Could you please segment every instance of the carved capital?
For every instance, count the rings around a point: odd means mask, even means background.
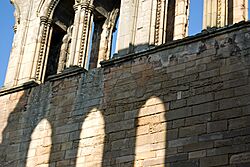
[[[51,25],[53,21],[54,20],[47,18],[49,17],[44,16],[41,16],[40,19],[41,24],[47,25]]]
[[[50,25],[52,24],[53,20],[52,19],[48,19],[47,24]]]
[[[93,12],[95,8],[95,6],[91,4],[88,6],[88,10],[91,12]]]
[[[73,7],[75,12],[77,11],[79,6],[81,6],[81,4],[79,2],[77,5],[76,3]]]
[[[41,16],[40,19],[41,23],[43,24],[47,23],[48,19],[49,18],[45,16]]]
[[[87,9],[89,5],[89,3],[85,1],[80,4],[82,9]]]

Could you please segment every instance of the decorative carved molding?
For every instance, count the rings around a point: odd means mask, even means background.
[[[39,16],[39,14],[41,11],[43,5],[45,1],[46,0],[41,0],[39,4],[38,8],[36,12],[37,16]]]
[[[35,77],[36,81],[40,81],[41,80],[40,76],[42,67],[43,65],[43,61],[44,55],[46,48],[45,49],[46,43],[47,35],[51,25],[52,21],[51,19],[47,19],[49,18],[45,16],[43,16],[40,18],[41,22],[41,26],[43,26],[42,34],[41,45],[39,50],[38,61],[36,69],[36,72]]]
[[[159,44],[160,38],[159,40],[160,34],[160,30],[161,16],[162,4],[162,0],[157,0],[157,4],[156,17],[155,32],[155,39],[154,43],[157,45]]]
[[[86,58],[84,56],[87,45],[86,47],[85,44],[89,34],[88,35],[88,31],[90,24],[89,26],[90,22],[90,19],[94,9],[94,5],[90,4],[90,0],[86,3],[87,2],[80,4],[82,5],[82,9],[84,13],[85,11],[84,18],[84,22],[81,40],[80,49],[80,53],[78,61],[78,66],[82,66],[83,63],[86,63],[84,62]]]
[[[220,0],[218,0],[217,4],[218,6],[218,7],[217,11],[218,9],[217,14],[217,27],[221,27],[221,25],[222,19],[221,21],[222,15],[222,1]]]

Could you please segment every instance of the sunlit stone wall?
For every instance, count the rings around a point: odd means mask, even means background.
[[[81,166],[128,167],[161,167],[165,166],[178,167],[237,166],[249,166],[250,162],[250,85],[249,81],[250,63],[250,23],[244,23],[209,33],[161,46],[153,50],[113,60],[103,63],[103,67],[86,72],[72,74],[55,78],[40,85],[20,91],[0,93],[0,166],[7,167],[77,167]]]

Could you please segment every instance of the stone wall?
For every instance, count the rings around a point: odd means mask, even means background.
[[[43,84],[8,94],[8,90],[2,90],[0,98],[0,166],[9,167],[24,166],[35,167],[56,166],[61,167],[98,166],[143,167],[148,166],[155,167],[166,166],[175,167],[240,166],[250,166],[250,65],[250,23],[245,23],[211,32],[205,32],[197,36],[172,42],[141,53],[129,55],[102,63],[102,68],[74,73],[61,74],[53,77],[47,82]]]

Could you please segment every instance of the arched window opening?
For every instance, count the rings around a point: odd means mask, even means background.
[[[113,46],[117,45],[113,42],[115,41],[116,43],[116,36],[114,32],[116,31],[117,21],[119,17],[120,5],[120,0],[119,1],[111,0],[101,1],[97,0],[93,2],[95,7],[93,21],[92,25],[93,29],[92,28],[92,33],[89,45],[90,48],[88,49],[90,58],[89,59],[89,68],[92,69],[100,66],[100,62],[104,60],[108,60],[109,59],[112,52],[112,46]]]
[[[189,32],[188,34],[189,36],[194,35],[201,32],[202,28],[203,11],[203,0],[190,0],[190,7],[189,24]]]
[[[65,67],[68,57],[70,45],[71,40],[70,39],[72,31],[72,26],[74,19],[75,12],[74,11],[73,6],[75,2],[74,0],[61,0],[57,6],[54,13],[53,18],[52,29],[53,29],[51,38],[50,42],[49,51],[46,69],[45,78],[46,80],[48,76],[56,74],[62,72]]]
[[[90,38],[90,47],[89,49],[90,53],[89,57],[90,56],[89,68],[91,69],[96,68],[98,61],[99,54],[101,41],[101,38],[103,30],[103,26],[105,21],[105,17],[98,13],[97,12],[94,16],[94,20],[92,24],[92,32]]]
[[[46,54],[46,58],[45,62],[46,66],[45,76],[45,80],[52,75],[60,73],[66,68],[74,66],[82,67],[86,69],[99,67],[101,61],[110,59],[113,35],[119,14],[121,1],[113,0],[96,0],[92,3],[88,3],[84,6],[82,2],[71,0],[61,0],[53,12],[52,27],[48,36],[48,44],[47,46],[49,49]]]

